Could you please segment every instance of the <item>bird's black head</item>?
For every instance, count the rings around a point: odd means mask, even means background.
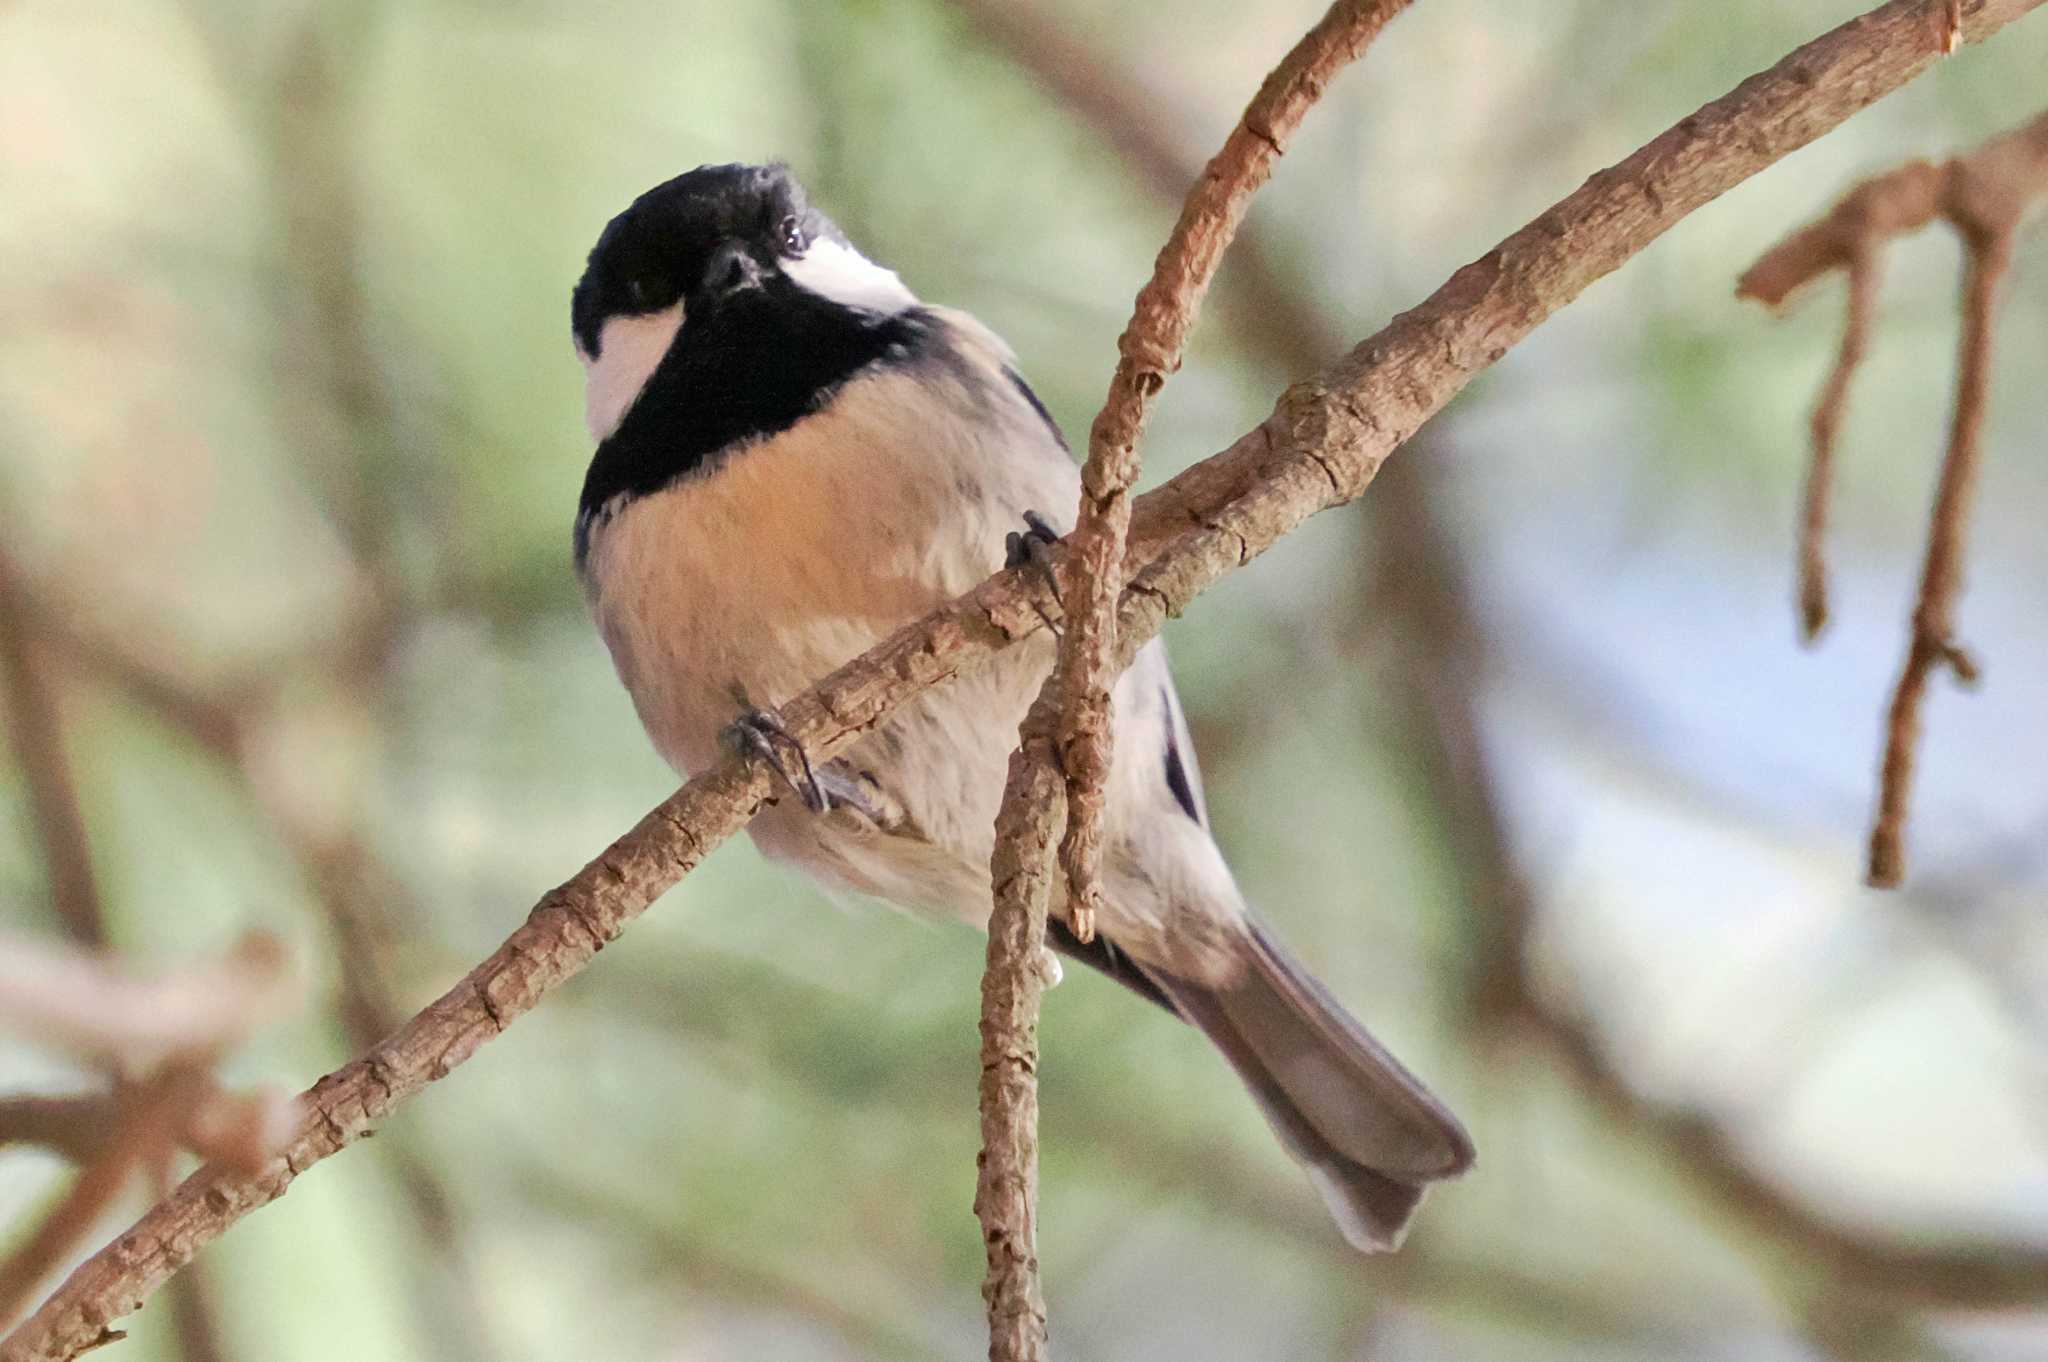
[[[572,298],[572,328],[580,351],[591,360],[602,354],[605,323],[614,319],[661,313],[681,302],[685,318],[697,314],[793,265],[799,265],[823,242],[823,254],[841,253],[859,259],[835,224],[810,206],[804,190],[785,166],[733,164],[699,167],[648,190],[609,223],[597,241]]]
[[[606,226],[572,295],[572,331],[586,370],[586,422],[599,447],[585,486],[582,525],[618,497],[648,493],[822,410],[848,380],[877,363],[914,362],[930,329],[927,317],[895,274],[862,256],[831,221],[815,209],[786,166],[721,165],[697,168],[647,191]]]
[[[779,276],[846,305],[894,312],[911,301],[892,273],[860,255],[832,220],[816,210],[787,166],[700,166],[650,189],[605,226],[568,306],[577,346],[587,358],[598,358],[604,349],[604,325],[618,317],[644,317],[680,304],[688,318]]]

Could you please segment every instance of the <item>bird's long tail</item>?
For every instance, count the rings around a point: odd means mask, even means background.
[[[1459,1121],[1257,923],[1250,923],[1245,941],[1246,967],[1230,986],[1214,989],[1148,970],[1179,1011],[1213,1041],[1241,1077],[1291,1155],[1304,1165],[1348,1241],[1363,1251],[1396,1249],[1429,1182],[1456,1176],[1472,1166],[1474,1146]]]

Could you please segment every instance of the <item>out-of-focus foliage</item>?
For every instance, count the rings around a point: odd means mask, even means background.
[[[2006,314],[1963,626],[1989,667],[1980,693],[1936,699],[1903,894],[1857,888],[1882,704],[1897,665],[1952,370],[1956,247],[1932,232],[1894,252],[1875,352],[1851,400],[1837,528],[1838,622],[1817,654],[1793,646],[1790,537],[1808,403],[1835,344],[1837,285],[1777,322],[1732,300],[1741,267],[1862,174],[1971,143],[2035,111],[2048,19],[1969,52],[1696,216],[1509,356],[1442,420],[1413,474],[1461,566],[1483,648],[1450,674],[1420,675],[1401,591],[1445,585],[1397,556],[1378,500],[1324,518],[1204,599],[1172,633],[1221,835],[1252,898],[1475,1126],[1479,1171],[1435,1194],[1406,1253],[1366,1264],[1346,1251],[1227,1073],[1193,1033],[1094,978],[1072,978],[1047,1000],[1042,1249],[1057,1348],[1066,1359],[2023,1357],[2048,1345],[2048,1315],[1931,1310],[1841,1272],[1796,1225],[1746,1214],[1645,1121],[1597,1101],[1548,1047],[1479,1020],[1493,899],[1406,695],[1450,685],[1476,710],[1507,844],[1535,896],[1532,986],[1585,1029],[1645,1109],[1688,1111],[1724,1133],[1752,1178],[1868,1243],[1922,1249],[1964,1236],[2048,1255],[2048,610],[2047,466],[2048,232],[2027,240]],[[786,157],[851,234],[926,297],[970,308],[1007,336],[1058,418],[1078,436],[1106,386],[1115,335],[1175,210],[946,2],[272,4],[0,3],[0,544],[64,627],[247,713],[233,743],[212,742],[75,648],[63,668],[66,735],[119,948],[148,959],[190,958],[257,926],[299,941],[329,1003],[236,1059],[237,1076],[306,1081],[354,1052],[342,960],[366,961],[403,1011],[427,1000],[674,783],[642,738],[572,585],[567,528],[587,455],[567,293],[603,221],[647,185],[703,161]],[[821,896],[733,845],[529,1020],[204,1256],[206,1294],[228,1359],[899,1358],[971,1356],[980,1346],[973,1188],[977,937]],[[1259,248],[1355,339],[1618,155],[1860,6],[1856,2],[1430,3],[1405,16],[1316,113],[1253,212]],[[1129,6],[1060,0],[1055,12],[1204,157],[1316,0]],[[1264,414],[1290,373],[1220,306],[1161,402],[1147,449],[1154,479],[1220,447]],[[25,790],[0,784],[0,912],[12,928],[54,930]],[[0,1226],[52,1197],[55,1163],[0,1155]],[[116,1357],[177,1357],[167,1310],[152,1305]],[[68,1075],[0,1049],[0,1089],[63,1086]]]

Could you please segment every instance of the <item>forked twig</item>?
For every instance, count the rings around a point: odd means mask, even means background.
[[[1978,666],[1953,636],[1968,512],[1980,456],[1998,291],[2010,264],[2014,239],[2032,210],[2048,197],[2048,112],[1939,166],[1918,160],[1857,186],[1822,219],[1795,232],[1760,258],[1738,282],[1737,294],[1776,306],[1800,286],[1839,266],[1849,275],[1849,306],[1841,347],[1812,417],[1812,449],[1801,520],[1799,594],[1803,632],[1810,642],[1825,625],[1828,611],[1823,539],[1831,491],[1836,441],[1851,376],[1866,351],[1883,245],[1891,238],[1944,218],[1960,235],[1968,260],[1961,308],[1963,319],[1954,413],[1930,523],[1930,531],[1906,660],[1889,709],[1877,809],[1870,841],[1867,877],[1872,886],[1896,887],[1904,873],[1904,834],[1925,696],[1934,669],[1946,665],[1965,685],[1977,680]],[[1960,5],[1949,5],[1950,23],[1961,25]]]

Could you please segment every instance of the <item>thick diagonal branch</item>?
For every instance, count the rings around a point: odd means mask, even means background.
[[[1700,206],[1921,73],[1933,61],[1922,0],[1895,0],[1808,44],[1601,173],[1316,378],[1288,390],[1269,419],[1228,449],[1135,503],[1131,559],[1145,564],[1124,589],[1118,624],[1119,649],[1141,643],[1203,588],[1255,557],[1310,515],[1363,494],[1385,457],[1468,382],[1548,316]],[[0,1349],[0,1362],[69,1362],[226,1228],[283,1193],[297,1173],[355,1141],[420,1088],[451,1071],[567,977],[752,816],[772,792],[765,770],[732,759],[690,782],[572,879],[547,895],[501,948],[380,1046],[316,1084],[286,1160],[257,1179],[202,1171],[84,1265]],[[898,632],[781,709],[790,730],[819,759],[844,749],[911,695],[978,664],[1038,628],[1035,587],[1013,570]],[[1967,21],[1967,38],[1977,42],[2038,7],[2044,0],[1987,0]]]

